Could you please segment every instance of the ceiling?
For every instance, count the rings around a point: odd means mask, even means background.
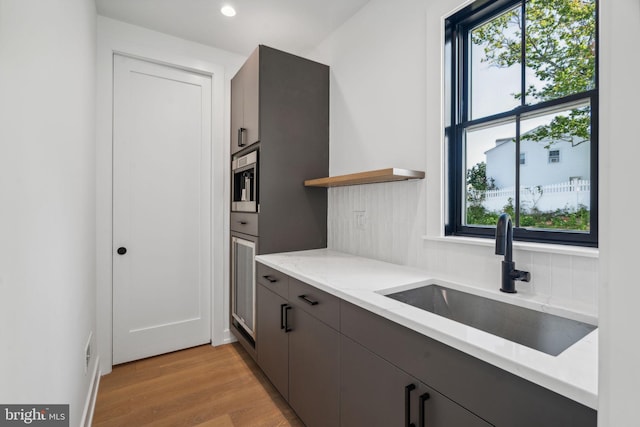
[[[95,0],[99,14],[107,17],[244,55],[248,55],[259,44],[264,44],[294,53],[303,54],[311,50],[370,0],[171,0]],[[221,15],[220,8],[227,3],[236,9],[237,15],[231,18]]]

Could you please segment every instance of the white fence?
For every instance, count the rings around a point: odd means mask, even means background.
[[[528,209],[536,208],[540,211],[554,211],[557,209],[577,209],[581,204],[590,210],[590,180],[571,180],[573,181],[540,186],[521,186],[520,190],[521,204],[523,208]],[[502,211],[504,206],[509,203],[509,197],[515,204],[515,187],[494,190],[489,190],[485,192],[482,204],[488,211]]]

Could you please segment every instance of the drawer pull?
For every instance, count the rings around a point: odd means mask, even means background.
[[[430,394],[428,393],[423,393],[419,398],[419,426],[422,427],[426,427],[425,420],[425,402],[430,398]]]
[[[271,283],[274,283],[278,281],[279,280],[270,275],[265,275],[262,277]]]
[[[236,221],[240,224],[242,225],[246,225],[249,223],[246,221],[242,220],[240,221]]]
[[[306,295],[300,295],[297,297],[303,300],[308,304],[313,306],[319,304],[319,302],[311,299]]]
[[[410,384],[406,386],[405,387],[405,427],[415,427],[415,424],[411,422],[410,396],[411,392],[416,388],[415,384]]]

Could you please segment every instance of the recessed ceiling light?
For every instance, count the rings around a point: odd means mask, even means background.
[[[228,5],[224,5],[221,9],[221,13],[226,16],[228,17],[232,17],[236,15],[236,11],[232,6]]]

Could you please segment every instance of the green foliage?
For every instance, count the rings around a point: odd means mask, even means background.
[[[472,225],[480,225],[495,226],[499,217],[500,213],[496,212],[488,211],[482,206],[469,206],[467,209],[467,224]]]
[[[513,200],[510,196],[507,200],[507,204],[504,206],[503,207],[502,212],[504,212],[508,214],[513,218],[515,217],[515,211],[513,203]]]
[[[486,191],[495,187],[492,178],[489,182],[486,175],[486,162],[480,162],[467,171],[467,184],[473,188],[477,190],[481,190]]]
[[[524,96],[527,104],[533,104],[591,90],[595,87],[595,50],[596,25],[595,0],[527,0],[526,5],[525,41],[524,45],[525,65],[543,83],[535,85],[528,83],[524,95],[520,93],[512,94],[517,100]],[[501,68],[512,66],[521,62],[522,21],[519,7],[509,11],[473,30],[471,38],[473,43],[483,48],[485,56],[482,61]],[[572,110],[568,116],[556,116],[549,125],[537,128],[521,137],[533,141],[552,140],[567,140],[577,145],[590,139],[590,107],[579,107]]]
[[[535,210],[521,212],[520,219],[520,226],[529,228],[562,230],[581,231],[589,231],[590,227],[590,212],[585,206],[581,205],[576,209],[565,208],[552,211],[543,212]],[[467,224],[476,225],[495,226],[497,222],[500,212],[490,211],[481,206],[470,206],[467,210]],[[513,203],[510,198],[508,204],[502,209],[513,217],[514,213]]]
[[[485,192],[488,190],[496,189],[493,178],[487,178],[486,173],[486,162],[480,162],[467,171],[466,175],[467,191],[467,201],[473,206],[481,204],[485,199]]]

